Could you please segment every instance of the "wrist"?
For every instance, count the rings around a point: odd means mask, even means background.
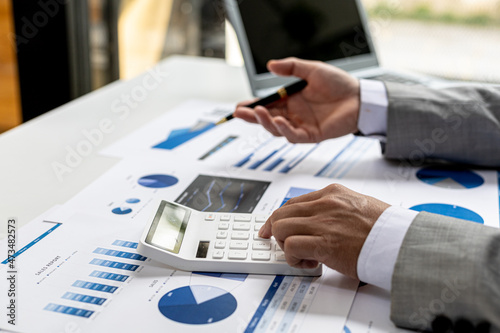
[[[392,276],[399,251],[407,231],[418,212],[407,209],[397,206],[390,206],[381,214],[373,226],[364,243],[357,260],[357,275],[360,280],[387,290],[391,290],[391,282]]]
[[[349,108],[351,116],[350,118],[351,120],[349,123],[349,133],[355,133],[359,132],[359,121],[360,109],[362,104],[361,97],[361,87],[359,79],[354,79],[353,83],[352,92],[349,103]]]

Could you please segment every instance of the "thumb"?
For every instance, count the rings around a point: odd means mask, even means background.
[[[295,76],[304,79],[306,79],[309,73],[310,73],[314,66],[312,61],[307,61],[292,57],[279,60],[270,60],[267,65],[268,69],[272,72],[278,75],[283,76]]]

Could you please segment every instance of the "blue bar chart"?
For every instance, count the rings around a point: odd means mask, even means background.
[[[376,140],[359,137],[356,136],[352,138],[350,142],[337,153],[315,176],[319,177],[340,179],[346,176],[352,169],[362,158],[365,154],[374,144],[378,144]]]
[[[138,269],[140,265],[122,261],[104,259],[96,256],[112,257],[118,259],[141,263],[145,262],[147,258],[135,252],[130,252],[137,248],[139,243],[121,239],[117,239],[109,243],[113,246],[124,250],[105,247],[97,247],[87,255],[95,256],[88,261],[88,269],[95,265],[100,269],[92,269],[90,273],[85,277],[82,276],[71,283],[68,287],[69,289],[60,296],[61,300],[68,301],[72,303],[86,305],[102,306],[119,290],[121,285],[130,279],[131,274]],[[97,311],[81,308],[75,305],[59,304],[53,302],[46,305],[44,309],[48,311],[85,318],[90,318]]]

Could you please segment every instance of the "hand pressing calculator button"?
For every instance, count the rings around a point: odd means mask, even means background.
[[[153,259],[164,263],[178,269],[193,271],[286,275],[319,276],[322,272],[322,265],[312,269],[300,269],[291,267],[286,263],[285,256],[274,239],[265,239],[258,237],[258,231],[266,221],[267,217],[262,215],[234,213],[213,213],[201,212],[172,202],[162,201],[153,218],[147,225],[139,243],[138,252]]]

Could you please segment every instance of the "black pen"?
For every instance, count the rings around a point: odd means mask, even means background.
[[[280,100],[298,92],[305,88],[307,85],[307,81],[303,80],[298,81],[293,83],[287,86],[280,88],[277,92],[256,101],[246,106],[246,107],[253,108],[260,105],[263,106],[267,105]],[[234,118],[233,114],[230,114],[216,123],[215,125],[222,124]]]

